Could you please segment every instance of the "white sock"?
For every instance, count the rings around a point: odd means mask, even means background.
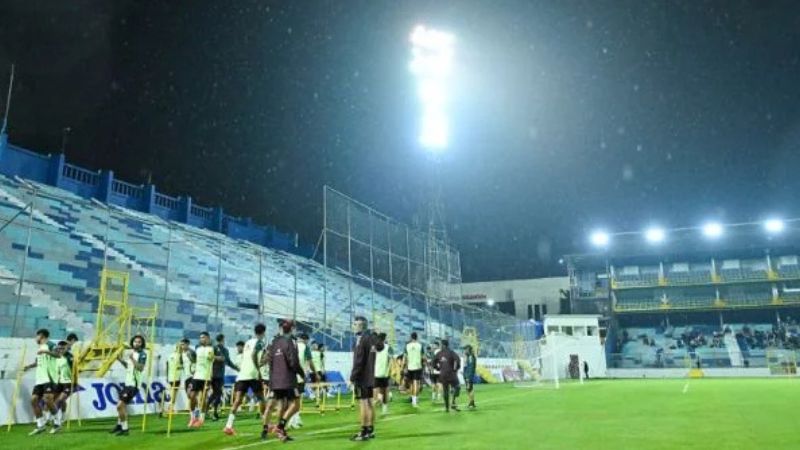
[[[41,428],[44,427],[45,423],[45,420],[43,416],[42,416],[38,418],[37,417],[36,422],[37,428]]]
[[[226,427],[228,428],[232,428],[234,423],[235,417],[236,416],[232,413],[230,413],[227,419],[227,422]]]
[[[57,423],[61,423],[63,419],[63,416],[64,412],[60,409],[59,409],[56,414],[56,419]]]
[[[128,430],[128,424],[127,420],[123,421],[122,420],[121,427],[122,425],[122,430]]]
[[[44,422],[46,423],[50,421],[51,419],[51,412],[49,411],[45,411],[44,414]]]
[[[118,423],[116,424],[121,426],[122,422],[122,420],[118,418],[117,422]]]

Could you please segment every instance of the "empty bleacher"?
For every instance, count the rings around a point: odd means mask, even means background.
[[[413,331],[424,332],[426,320],[425,302],[409,296],[392,298],[378,289],[372,290],[362,277],[349,277],[335,270],[328,270],[327,277],[320,263],[293,254],[230,238],[222,234],[89,199],[46,185],[0,176],[0,223],[5,223],[29,205],[33,211],[30,228],[27,213],[21,214],[0,233],[0,336],[31,336],[37,328],[49,328],[53,336],[60,336],[71,330],[90,336],[95,318],[100,271],[105,267],[130,273],[130,301],[143,306],[155,303],[161,308],[158,326],[159,337],[168,342],[186,336],[194,339],[201,331],[222,332],[236,337],[249,335],[253,324],[260,320],[294,315],[311,326],[331,349],[350,347],[350,315],[374,310],[394,313],[397,337],[404,339]],[[458,337],[460,329],[443,324],[442,334]],[[16,295],[23,269],[25,273],[21,295]],[[29,240],[30,244],[27,259],[22,256]]]

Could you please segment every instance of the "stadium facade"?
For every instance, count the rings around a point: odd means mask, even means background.
[[[726,229],[725,237],[710,240],[690,228],[677,232],[658,245],[642,241],[639,235],[625,235],[599,253],[566,256],[569,275],[572,312],[602,315],[605,328],[605,344],[609,369],[762,368],[773,374],[795,373],[800,328],[796,319],[800,316],[800,249],[792,240],[791,229],[780,235],[768,235],[757,223]]]

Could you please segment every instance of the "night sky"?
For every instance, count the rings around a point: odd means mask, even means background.
[[[413,221],[426,197],[426,173],[430,158],[416,144],[418,109],[413,78],[408,71],[410,29],[421,22],[457,35],[451,146],[440,162],[449,233],[461,253],[466,281],[566,274],[557,261],[563,254],[587,250],[588,231],[601,226],[613,231],[639,230],[654,221],[666,227],[694,225],[710,217],[726,221],[757,220],[770,213],[800,217],[800,44],[800,3],[792,1],[484,1],[139,1],[81,0],[59,1],[0,0],[0,85],[5,93],[7,64],[18,64],[9,131],[12,143],[39,151],[58,152],[63,126],[72,127],[66,153],[69,161],[93,168],[110,168],[124,180],[140,183],[151,177],[162,193],[189,194],[202,206],[222,205],[227,212],[298,232],[306,242],[315,243],[322,224],[322,185],[328,184],[407,223]]]

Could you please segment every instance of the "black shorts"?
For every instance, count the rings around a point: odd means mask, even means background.
[[[60,383],[55,385],[55,393],[59,395],[64,394],[67,396],[71,395],[72,391],[72,384],[70,383]]]
[[[306,383],[304,382],[300,383],[298,383],[297,390],[299,394],[304,394],[305,392],[305,387]]]
[[[371,399],[374,397],[374,388],[371,386],[362,386],[355,384],[353,387],[355,395],[355,398],[360,400]]]
[[[297,389],[276,389],[270,391],[270,398],[277,400],[294,400],[299,397],[299,393]]]
[[[133,386],[123,386],[119,397],[119,401],[126,404],[131,404],[134,400],[138,393],[138,389]]]
[[[255,379],[247,380],[236,381],[234,385],[234,391],[239,392],[245,394],[250,390],[257,396],[260,398],[263,396],[264,386],[261,380]]]
[[[438,384],[439,382],[439,374],[437,374],[431,373],[430,377],[433,384]]]
[[[423,373],[422,369],[417,369],[419,370],[409,370],[407,376],[409,380],[417,381],[422,380]]]
[[[208,393],[208,389],[212,386],[210,380],[194,379],[194,377],[191,381],[192,391],[196,391],[202,395],[204,388]],[[205,387],[208,385],[209,388]]]
[[[389,386],[389,378],[387,377],[376,377],[375,380],[375,388],[388,388]]]
[[[187,390],[190,391],[192,390],[192,379],[193,378],[189,377],[184,380],[184,385]]]
[[[32,396],[42,397],[45,395],[54,393],[55,388],[53,383],[44,383],[35,385],[32,391]]]

